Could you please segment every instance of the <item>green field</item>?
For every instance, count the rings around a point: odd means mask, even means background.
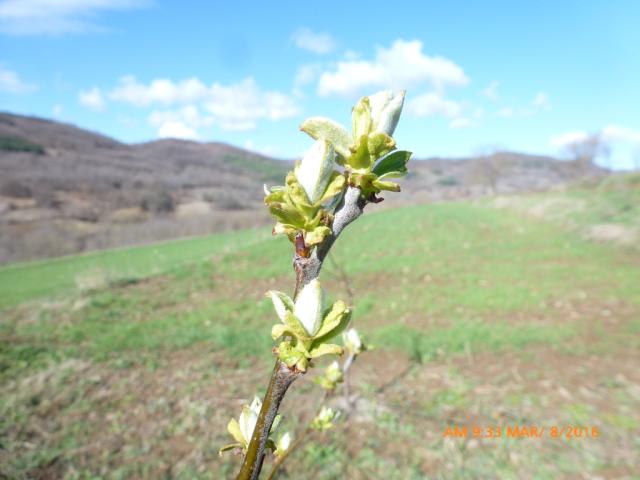
[[[95,285],[132,281],[164,273],[177,268],[195,264],[219,255],[223,255],[242,247],[263,240],[267,235],[265,231],[246,230],[221,235],[166,242],[154,245],[103,251],[36,262],[16,264],[0,268],[0,307],[13,306],[25,301],[43,297],[72,293],[78,289],[83,290],[85,283],[89,289]]]
[[[635,246],[596,242],[584,235],[591,225],[608,222],[635,227],[640,221],[637,184],[628,181],[622,185],[512,198],[506,209],[491,200],[418,206],[375,212],[375,206],[345,232],[336,245],[322,277],[333,298],[348,287],[352,291],[356,326],[376,348],[364,354],[354,368],[353,385],[359,396],[357,412],[323,437],[316,435],[307,446],[290,457],[289,477],[293,468],[303,468],[315,478],[582,478],[587,474],[607,478],[632,478],[640,452],[640,371],[640,257]],[[0,268],[0,390],[0,474],[48,478],[225,478],[238,467],[238,458],[217,456],[217,449],[226,442],[226,421],[239,413],[242,402],[263,388],[272,364],[270,330],[275,317],[264,293],[271,288],[290,292],[293,284],[289,243],[265,230],[232,233]],[[604,438],[562,441],[442,439],[447,424],[488,426],[499,424],[584,424],[600,428]],[[310,375],[294,386],[285,403],[285,426],[296,432],[318,393]],[[560,199],[585,199],[579,215],[557,206],[552,217],[530,214],[531,208],[545,202],[563,205]]]

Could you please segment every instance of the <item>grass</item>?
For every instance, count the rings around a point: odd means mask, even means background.
[[[247,246],[266,237],[266,233],[253,230],[246,230],[211,236],[171,241],[159,244],[95,252],[41,261],[4,266],[0,268],[0,308],[16,305],[22,302],[42,297],[51,297],[85,288],[89,289],[108,285],[120,281],[135,280],[161,274],[184,265],[197,264],[209,258]]]
[[[635,232],[640,231],[640,173],[636,172],[612,176],[593,184],[577,185],[564,191],[550,192],[528,195],[509,197],[507,202],[510,209],[524,213],[533,213],[538,216],[548,219],[582,233],[588,233],[589,229],[597,225],[604,225],[615,224]],[[489,204],[496,201],[490,200],[482,203]]]
[[[544,463],[541,479],[577,473],[584,464],[594,472],[612,465],[626,469],[624,458],[612,452],[631,448],[628,439],[639,420],[632,373],[620,376],[628,357],[613,362],[615,373],[596,362],[583,372],[583,365],[595,358],[617,358],[639,342],[640,272],[636,251],[588,241],[559,223],[526,217],[518,210],[496,210],[491,204],[449,203],[368,213],[343,234],[322,274],[331,296],[345,289],[335,264],[343,266],[355,294],[355,322],[375,349],[364,363],[354,384],[372,403],[386,409],[376,421],[359,423],[347,446],[340,429],[308,446],[290,461],[321,478],[392,478],[423,478],[425,471],[435,478],[468,478],[469,470],[482,477],[516,478]],[[269,289],[291,290],[290,246],[284,238],[272,238],[266,230],[252,230],[17,265],[0,268],[0,304],[3,309],[0,334],[0,441],[9,450],[11,471],[35,476],[38,469],[56,478],[218,478],[233,473],[238,463],[230,457],[219,460],[215,447],[226,442],[225,423],[267,374],[271,365],[269,332],[275,317],[263,293]],[[497,403],[523,421],[559,419],[569,422],[600,422],[616,434],[608,444],[588,444],[581,450],[550,445],[532,450],[526,444],[505,442],[475,450],[443,442],[440,433],[449,415],[469,415],[491,425],[504,420],[495,413]],[[547,366],[536,356],[541,350],[546,360],[558,356],[582,372],[579,381],[598,394],[572,399],[540,393],[541,379],[552,378],[551,385],[565,386],[562,365]],[[292,391],[289,409],[309,408],[312,388],[304,384]],[[379,383],[390,380],[384,370],[412,364],[407,377],[392,378],[390,390],[376,396]],[[605,413],[589,402],[615,393],[617,399]],[[620,206],[626,203],[603,188],[594,197]],[[602,221],[600,213],[578,219],[583,224]],[[323,468],[328,457],[336,460],[332,468]],[[488,367],[473,369],[488,357]],[[622,213],[615,220],[633,222]],[[502,366],[505,356],[515,363]],[[298,426],[295,413],[289,425]]]
[[[507,348],[520,349],[530,344],[558,345],[561,341],[572,336],[575,332],[571,326],[555,326],[511,325],[507,323],[498,323],[490,324],[483,322],[459,319],[450,327],[441,328],[425,331],[406,327],[402,325],[391,325],[376,330],[372,340],[376,344],[383,344],[387,347],[399,349],[409,353],[411,359],[419,363],[429,362],[439,356],[453,355],[471,350],[485,349],[500,350]]]

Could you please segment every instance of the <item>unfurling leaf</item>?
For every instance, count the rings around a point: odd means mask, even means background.
[[[268,291],[267,295],[272,301],[275,310],[279,318],[284,322],[287,311],[293,311],[294,305],[293,301],[285,294],[281,292],[275,291]]]
[[[395,94],[389,90],[385,90],[369,96],[369,101],[373,126],[373,130],[392,136],[399,120],[402,110],[406,91],[403,90]]]
[[[232,435],[235,440],[241,444],[244,443],[245,440],[237,420],[233,417],[229,422],[227,426],[228,432]]]
[[[362,97],[353,108],[352,113],[352,133],[354,139],[359,139],[364,136],[368,136],[371,130],[372,125],[371,110],[368,97]]]
[[[295,317],[299,320],[309,336],[314,336],[320,327],[322,320],[322,316],[324,308],[324,293],[317,279],[314,279],[305,285],[299,293],[295,301],[294,310]]]
[[[316,141],[303,158],[296,166],[294,170],[295,175],[299,183],[304,190],[310,204],[314,204],[323,196],[325,191],[334,171],[334,162],[335,154],[334,149],[331,143],[324,139]]]
[[[300,129],[316,140],[324,139],[330,142],[335,150],[341,157],[349,157],[349,147],[352,142],[351,136],[343,126],[332,120],[322,117],[313,117],[306,120],[301,124]]]
[[[358,355],[367,349],[362,340],[359,334],[355,328],[350,328],[349,330],[345,331],[342,335],[343,342],[345,347],[349,354],[354,355]]]
[[[310,354],[311,358],[317,358],[326,355],[342,355],[343,349],[341,346],[333,344],[322,343],[316,347],[310,350]]]

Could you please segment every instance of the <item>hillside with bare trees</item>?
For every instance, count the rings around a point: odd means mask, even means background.
[[[160,140],[139,144],[125,144],[99,134],[54,121],[3,113],[0,117],[0,166],[2,173],[0,184],[0,263],[41,258],[261,225],[268,221],[262,202],[262,185],[276,183],[290,167],[291,161],[276,160],[222,143],[204,143],[176,140]],[[413,162],[410,174],[402,183],[405,193],[399,201],[412,204],[481,196],[543,190],[607,173],[582,159],[571,162],[546,157],[507,152],[498,152],[486,156],[457,159],[431,159]],[[397,205],[393,200],[386,205]]]

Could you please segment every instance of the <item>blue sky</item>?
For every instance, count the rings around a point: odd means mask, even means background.
[[[279,157],[298,157],[311,143],[296,127],[307,116],[324,115],[348,124],[351,104],[361,96],[386,88],[407,88],[405,111],[395,137],[400,147],[412,150],[419,156],[462,156],[502,149],[548,154],[565,154],[567,145],[597,132],[610,147],[611,157],[600,160],[623,169],[640,163],[640,28],[640,1],[491,2],[458,1],[390,2],[186,2],[154,0],[0,0],[0,110],[58,119],[98,131],[130,143],[168,136],[227,142]]]

